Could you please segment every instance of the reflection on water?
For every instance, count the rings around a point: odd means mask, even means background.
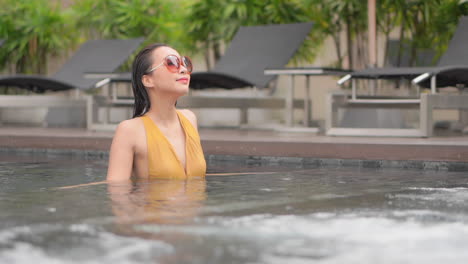
[[[113,214],[115,215],[115,224],[112,229],[112,232],[120,235],[150,239],[169,246],[170,250],[160,255],[152,256],[159,263],[174,263],[189,262],[194,252],[187,251],[174,253],[174,248],[169,245],[179,244],[194,239],[193,235],[179,232],[169,232],[162,234],[136,228],[142,225],[148,225],[154,227],[169,225],[174,226],[191,225],[194,221],[203,205],[206,198],[206,181],[203,177],[198,179],[182,180],[159,180],[128,182],[108,185],[109,196]]]
[[[206,182],[204,178],[199,179],[183,180],[160,180],[144,181],[109,184],[108,189],[110,199],[113,212],[117,218],[117,222],[124,224],[146,223],[165,224],[179,224],[188,223],[194,219],[203,203],[206,198]]]

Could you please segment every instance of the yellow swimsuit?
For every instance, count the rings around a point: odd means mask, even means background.
[[[186,144],[185,143],[186,161],[186,172],[176,153],[172,145],[149,116],[144,116],[140,117],[143,121],[146,133],[148,153],[149,177],[151,178],[170,179],[186,179],[196,177],[205,177],[206,171],[206,163],[200,142],[200,138],[197,131],[183,114],[177,111],[178,117],[185,134]]]

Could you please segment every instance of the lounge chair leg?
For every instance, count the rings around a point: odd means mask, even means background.
[[[310,119],[311,121],[310,114],[311,105],[310,94],[310,88],[309,75],[306,75],[305,93],[304,104],[304,118],[303,122],[305,127],[309,127],[310,125]]]
[[[330,92],[326,94],[326,110],[325,117],[326,115],[325,122],[325,131],[327,131],[332,128],[333,124],[333,110],[334,112],[333,105],[333,93]]]
[[[74,91],[74,97],[75,99],[79,99],[80,97],[80,92],[79,88],[75,88]]]
[[[431,81],[431,94],[436,94],[437,81],[436,76],[437,75],[433,75],[431,78],[430,83]]]
[[[432,126],[433,122],[432,118],[433,114],[433,106],[431,98],[432,97],[428,94],[422,94],[421,96],[420,109],[420,127],[422,134],[423,137],[431,137],[433,134],[433,130]]]
[[[329,92],[327,95],[326,108],[325,132],[326,131],[333,129],[338,120],[339,114],[338,112],[340,107],[346,105],[347,97],[347,95],[341,92],[337,93],[338,92]]]
[[[293,110],[294,90],[294,76],[292,75],[290,75],[290,86],[288,90],[289,91],[286,91],[287,94],[285,102],[285,122],[287,127],[292,127],[293,125],[293,119],[294,119],[293,114]]]
[[[104,120],[104,124],[109,124],[110,120],[110,115],[111,107],[110,105],[106,105],[105,110]],[[108,85],[107,87],[106,85],[106,94],[107,98],[111,98],[112,94],[112,85]]]
[[[240,110],[240,125],[244,125],[248,124],[248,110],[247,108],[243,108],[241,109]]]
[[[357,86],[356,88],[357,84],[356,85],[357,80],[356,79],[352,79],[351,81],[352,83],[352,100],[356,100],[357,98]]]
[[[92,95],[88,95],[86,99],[86,126],[88,130],[90,130],[92,126],[93,122],[93,97]]]

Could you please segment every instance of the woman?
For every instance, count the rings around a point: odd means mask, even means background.
[[[164,44],[152,44],[143,49],[135,58],[132,68],[132,87],[135,99],[133,119],[122,121],[116,129],[111,148],[107,177],[107,181],[117,181],[128,180],[132,175],[136,178],[144,178],[185,179],[195,177],[204,177],[206,173],[206,165],[197,128],[197,118],[191,110],[177,110],[175,106],[178,98],[188,93],[192,63],[188,57],[182,56],[174,49]]]

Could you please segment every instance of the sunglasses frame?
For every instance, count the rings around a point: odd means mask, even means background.
[[[165,65],[169,72],[170,72],[174,73],[178,71],[182,65],[187,69],[188,74],[191,74],[193,70],[193,64],[190,58],[186,56],[183,56],[179,57],[175,55],[169,55],[165,57],[162,63],[148,70],[145,74],[148,74],[152,72],[163,65]],[[170,67],[167,63],[169,57],[171,57],[171,56],[176,58],[176,59],[178,63],[178,67],[176,67],[177,71],[174,71],[170,70],[171,65]],[[192,66],[191,68],[192,68],[191,70],[189,70],[185,62],[185,60],[188,60]]]

